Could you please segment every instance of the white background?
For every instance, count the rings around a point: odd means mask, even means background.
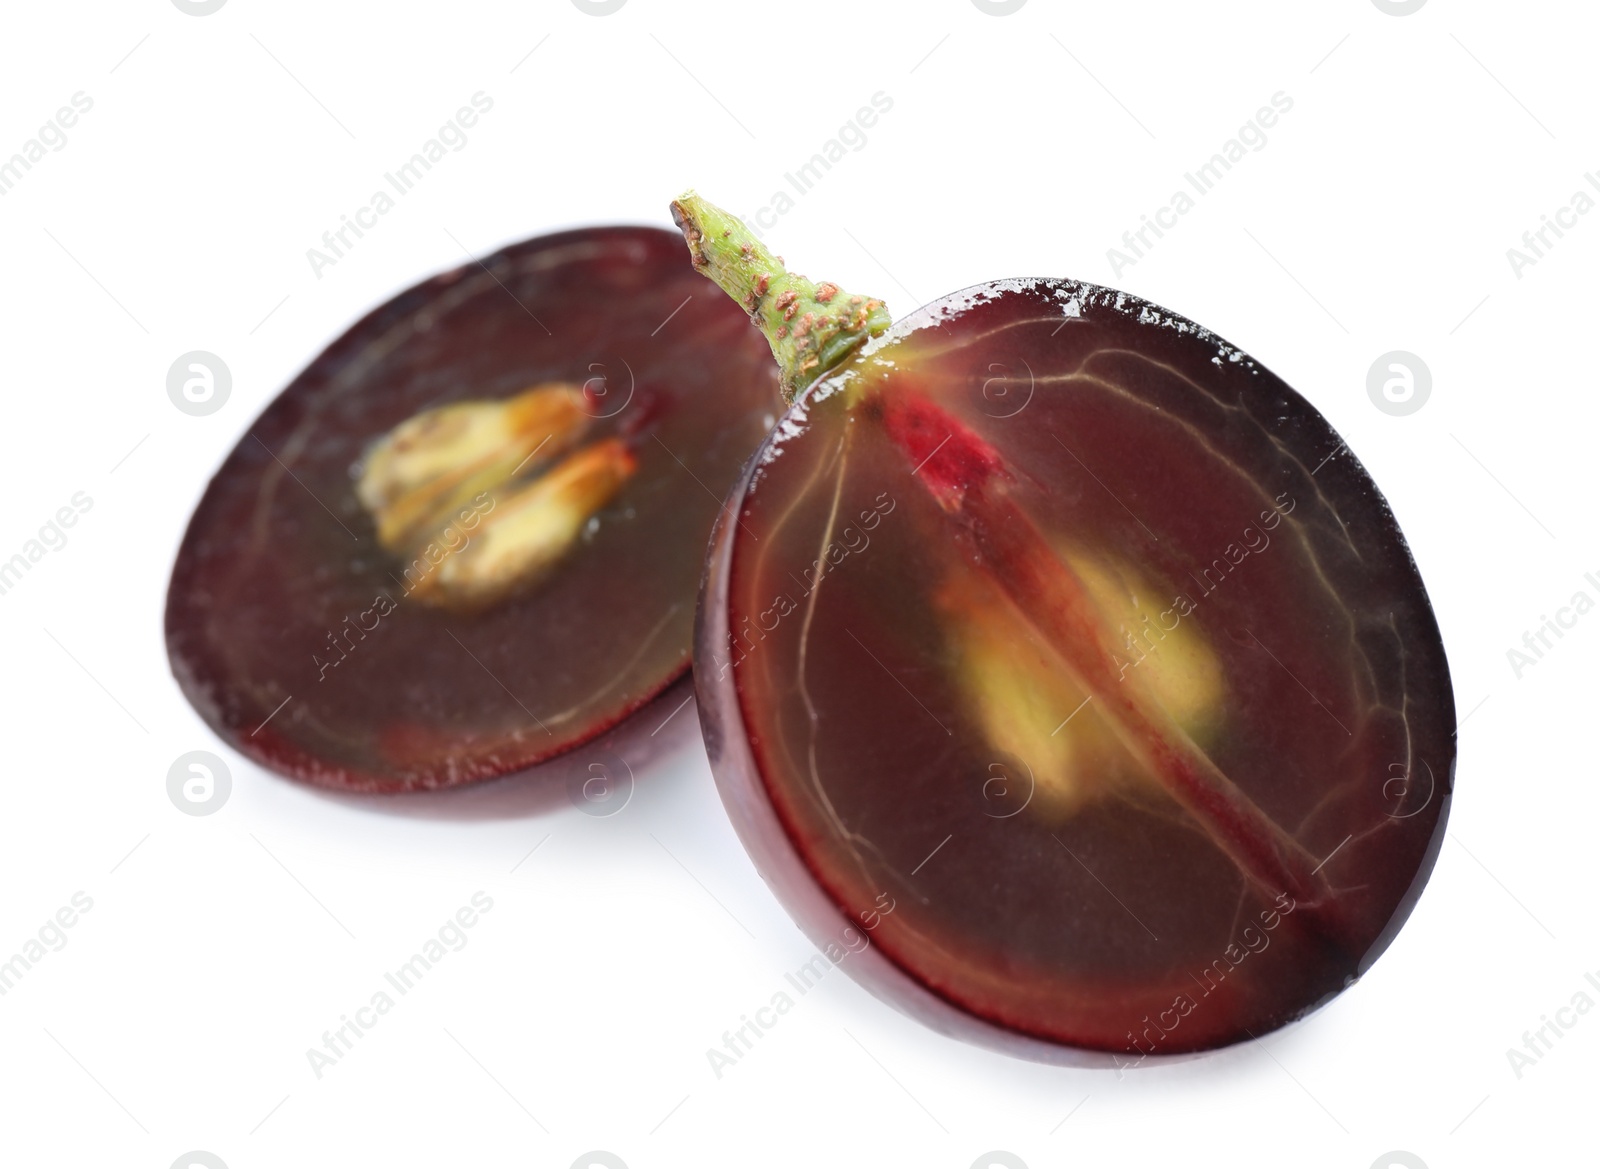
[[[0,428],[0,560],[17,551],[77,491],[95,501],[69,536],[1,600],[6,760],[0,827],[0,958],[82,890],[94,906],[0,1003],[0,1163],[165,1168],[187,1150],[207,1150],[230,1166],[568,1165],[588,1149],[649,1166],[950,1166],[1002,1149],[1029,1165],[1370,1167],[1394,1149],[1433,1169],[1589,1158],[1600,1011],[1517,1078],[1505,1054],[1600,971],[1594,892],[1596,615],[1518,679],[1506,652],[1600,571],[1593,526],[1597,213],[1517,277],[1505,253],[1599,170],[1591,5],[1437,1],[1397,18],[1367,0],[1066,3],[1035,0],[999,19],[962,0],[812,6],[637,0],[600,19],[564,0],[463,4],[235,0],[198,19],[165,0],[8,6],[0,39],[0,159],[82,90],[94,107],[0,202],[6,424]],[[160,625],[166,578],[189,514],[208,477],[275,392],[359,315],[414,281],[520,238],[575,224],[667,221],[665,202],[688,184],[742,213],[759,207],[878,90],[894,108],[766,237],[803,272],[886,298],[894,312],[994,276],[1062,275],[1116,284],[1207,324],[1273,369],[1324,411],[1389,495],[1437,605],[1464,725],[1450,838],[1411,922],[1365,980],[1307,1022],[1235,1050],[1117,1077],[1027,1064],[941,1039],[832,973],[719,1081],[704,1054],[813,953],[750,866],[721,809],[687,708],[624,813],[600,820],[511,782],[424,801],[335,800],[262,771],[219,745],[170,679]],[[319,1081],[305,1055],[477,890],[495,905],[436,971]],[[305,254],[480,89],[495,101],[470,138],[320,279]],[[1280,89],[1295,108],[1157,247],[1113,279],[1108,251]],[[193,749],[218,751],[233,769],[232,798],[209,817],[183,816],[166,796],[167,767]],[[180,414],[164,390],[169,365],[195,348],[218,353],[233,371],[232,398],[207,418]],[[1396,348],[1417,353],[1433,371],[1432,399],[1407,418],[1383,414],[1366,396],[1368,366]]]

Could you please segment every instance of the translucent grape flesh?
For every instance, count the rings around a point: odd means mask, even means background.
[[[661,692],[688,666],[696,585],[720,495],[769,425],[778,401],[769,352],[736,307],[711,295],[683,261],[681,239],[653,228],[607,228],[538,238],[420,285],[375,311],[322,354],[259,417],[210,484],[190,524],[170,585],[166,625],[173,670],[198,711],[231,744],[269,766],[318,784],[352,790],[401,790],[444,786],[524,768],[592,738]],[[585,442],[623,436],[638,461],[638,471],[590,523],[558,568],[529,592],[475,613],[454,613],[411,598],[405,562],[378,546],[372,520],[355,496],[357,467],[373,442],[422,410],[461,400],[506,398],[542,381],[587,385],[592,418]]]
[[[898,971],[875,988],[907,1002],[933,996],[1003,1047],[1007,1034],[1135,1058],[1203,1049],[1260,1034],[1314,1008],[1367,968],[1411,909],[1441,840],[1455,748],[1447,667],[1425,593],[1400,533],[1376,488],[1319,414],[1272,375],[1213,336],[1142,303],[1084,285],[1028,282],[969,293],[923,310],[806,398],[763,449],[737,496],[738,524],[724,522],[708,581],[696,675],[718,780],[751,849],[791,904],[802,871],[845,922],[873,916],[872,945]],[[1308,860],[1319,897],[1288,897],[1222,844],[1215,817],[1198,816],[1126,751],[1111,689],[1081,685],[973,524],[941,491],[962,491],[964,432],[999,454],[994,497],[1019,512],[1095,601],[1123,672],[1158,697],[1163,717],[1237,787],[1243,805]],[[956,438],[909,446],[889,422],[907,402],[929,403]],[[815,932],[835,928],[814,911],[799,914]],[[870,911],[886,893],[897,908],[880,919]]]

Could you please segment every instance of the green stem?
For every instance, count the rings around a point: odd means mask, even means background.
[[[784,399],[791,404],[801,391],[843,362],[860,346],[889,327],[890,318],[884,301],[848,294],[829,282],[818,284],[786,270],[781,257],[775,257],[738,218],[689,191],[671,204],[674,220],[686,238],[694,267],[716,283],[751,315],[752,323],[762,330],[780,367]]]

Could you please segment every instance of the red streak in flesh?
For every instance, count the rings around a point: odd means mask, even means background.
[[[914,469],[914,476],[949,516],[978,566],[992,577],[1031,626],[1044,638],[1096,704],[1119,738],[1268,900],[1286,892],[1296,901],[1297,915],[1335,943],[1353,943],[1357,936],[1310,853],[1261,810],[1177,724],[1139,678],[1120,670],[1106,640],[1104,619],[1078,574],[1054,552],[1028,515],[1006,493],[1011,477],[999,452],[957,418],[914,389],[902,386],[884,390],[880,414],[886,433]]]

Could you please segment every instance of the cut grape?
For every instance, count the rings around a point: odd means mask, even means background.
[[[367,316],[321,355],[268,407],[218,471],[193,517],[173,571],[165,623],[173,670],[190,701],[223,739],[260,762],[300,779],[345,790],[388,791],[441,787],[523,769],[595,737],[659,694],[688,668],[695,589],[718,500],[779,409],[776,371],[747,319],[684,266],[679,238],[651,228],[602,228],[536,238],[417,286]]]
[[[802,395],[754,457],[718,526],[703,594],[694,673],[714,774],[737,828],[767,880],[819,946],[855,929],[873,942],[846,967],[878,993],[944,1032],[1048,1062],[1131,1062],[1244,1041],[1300,1017],[1351,984],[1388,944],[1415,904],[1442,842],[1454,768],[1454,707],[1442,644],[1422,582],[1390,510],[1367,474],[1315,408],[1246,355],[1198,326],[1131,296],[1073,281],[999,281],[937,300],[867,342]]]

